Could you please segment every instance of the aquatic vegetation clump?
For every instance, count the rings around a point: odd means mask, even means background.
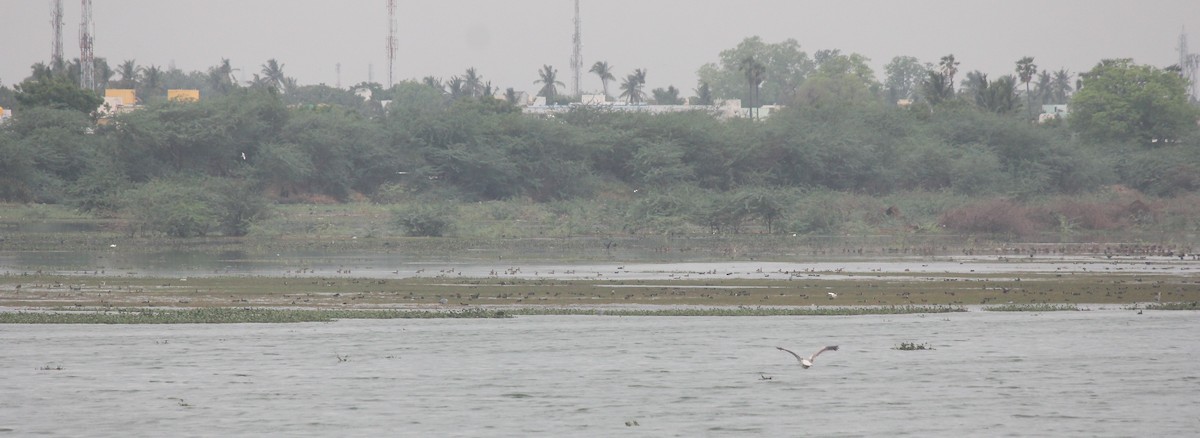
[[[914,342],[902,342],[897,346],[892,349],[906,351],[931,350],[935,349],[928,343],[919,344]]]
[[[511,316],[506,312],[484,309],[470,309],[443,311],[437,310],[376,310],[229,308],[161,309],[150,309],[141,308],[135,309],[59,312],[0,312],[0,324],[201,324],[326,322],[342,319],[393,319],[464,318],[506,318]]]
[[[987,311],[1012,312],[1038,312],[1061,311],[1077,311],[1081,310],[1074,304],[1057,304],[1035,303],[1029,304],[1007,304],[983,307],[982,310]]]
[[[654,309],[547,307],[532,307],[511,309],[510,313],[517,315],[586,315],[609,316],[844,316],[913,314],[967,312],[967,308],[960,306],[871,306],[849,307],[757,307],[740,306],[736,307],[710,307]]]
[[[1192,301],[1194,302],[1177,302],[1163,303],[1147,304],[1145,307],[1146,310],[1200,310],[1200,302]]]

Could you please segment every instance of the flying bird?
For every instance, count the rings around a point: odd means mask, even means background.
[[[807,358],[803,358],[794,352],[782,347],[777,347],[778,350],[781,350],[791,354],[796,358],[802,367],[806,369],[812,366],[817,356],[828,350],[833,351],[837,351],[839,347],[835,345],[833,346],[826,346],[816,352]]]

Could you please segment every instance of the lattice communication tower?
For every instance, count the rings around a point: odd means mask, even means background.
[[[1178,45],[1180,74],[1187,83],[1187,89],[1189,98],[1192,102],[1197,100],[1197,85],[1196,83],[1200,69],[1200,54],[1196,54],[1190,53],[1188,46],[1188,37],[1185,28],[1181,33]]]
[[[51,22],[53,33],[51,60],[51,68],[58,68],[64,65],[63,42],[63,35],[62,37],[64,23],[63,18],[63,4],[62,0],[51,0]]]
[[[580,0],[575,0],[574,5],[575,9],[574,22],[573,51],[571,62],[571,66],[573,75],[572,92],[574,96],[581,96],[581,84],[583,63],[582,56],[581,16],[580,15]]]
[[[80,47],[81,51],[80,62],[81,75],[80,78],[81,88],[89,90],[95,90],[96,86],[93,48],[94,38],[93,34],[94,30],[94,25],[92,21],[92,4],[91,0],[82,0],[82,16],[80,26]]]
[[[396,5],[395,0],[388,0],[387,4],[389,21],[389,32],[386,43],[388,62],[388,85],[384,88],[389,88],[395,84],[394,79],[394,74],[395,60],[398,48],[397,31],[397,23],[395,15]]]

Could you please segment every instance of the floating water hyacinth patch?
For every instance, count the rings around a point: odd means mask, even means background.
[[[898,346],[894,347],[895,350],[907,351],[930,350],[935,350],[929,343],[923,343],[919,344],[914,342],[901,342]]]

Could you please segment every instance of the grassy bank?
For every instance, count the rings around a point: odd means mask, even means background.
[[[979,274],[877,273],[843,274],[827,280],[821,277],[837,273],[808,272],[805,276],[777,276],[773,278],[689,279],[679,276],[659,280],[581,279],[460,278],[447,274],[391,279],[355,277],[347,273],[318,276],[221,276],[181,278],[154,278],[100,274],[60,275],[28,273],[0,275],[0,306],[23,308],[237,308],[242,307],[319,309],[382,310],[402,308],[465,309],[487,306],[552,307],[638,305],[730,307],[770,307],[955,306],[974,305],[997,306],[1037,306],[1200,301],[1200,284],[1184,271],[1176,270],[1160,274],[1086,273],[1073,274],[1033,273],[1016,278]]]

